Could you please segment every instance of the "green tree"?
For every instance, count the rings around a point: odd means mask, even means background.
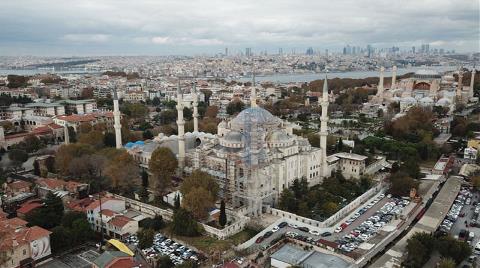
[[[214,178],[206,172],[198,170],[194,170],[191,175],[185,178],[181,186],[180,190],[184,196],[193,190],[200,188],[204,188],[210,195],[214,201],[218,197],[219,188],[218,184]]]
[[[169,256],[160,256],[156,262],[155,268],[171,268],[175,267],[175,265],[172,261]]]
[[[181,208],[175,211],[173,216],[172,225],[172,230],[175,234],[183,236],[197,236],[201,234],[201,228],[198,224],[194,219],[192,213],[185,209]]]
[[[170,149],[165,147],[159,147],[152,153],[151,158],[149,162],[149,170],[152,174],[153,179],[154,187],[158,196],[161,196],[171,184],[171,180],[178,166],[178,162],[176,157]]]
[[[225,204],[224,200],[221,200],[220,209],[219,222],[220,226],[224,227],[227,223],[227,218]]]
[[[421,268],[428,260],[433,250],[435,244],[435,240],[433,236],[424,232],[415,233],[415,234],[407,240],[407,259],[404,266],[416,268]]]
[[[191,212],[195,218],[199,220],[205,220],[208,216],[208,211],[215,205],[215,200],[210,193],[206,189],[202,187],[197,187],[199,188],[194,188],[185,194],[183,195],[182,206]]]
[[[110,147],[116,147],[116,138],[114,133],[112,132],[107,132],[104,134],[104,138],[103,142],[105,146]]]
[[[52,230],[51,229],[52,233],[50,236],[50,240],[53,254],[54,253],[58,253],[64,251],[64,250],[69,248],[72,246],[71,235],[69,229],[62,226],[56,226]]]
[[[454,260],[458,265],[466,258],[471,255],[472,251],[470,246],[466,242],[458,240],[450,236],[445,236],[438,239],[436,243],[436,247],[439,252],[442,256],[450,258]]]
[[[418,183],[413,179],[406,173],[402,171],[392,174],[389,179],[390,185],[389,191],[392,195],[397,196],[409,196],[410,190],[413,188],[417,188]]]
[[[40,176],[40,168],[39,164],[37,160],[36,159],[33,163],[34,172],[33,170],[34,175]]]
[[[139,223],[139,226],[143,228],[144,229],[152,229],[156,231],[158,231],[164,227],[165,223],[161,215],[157,215],[153,218],[146,218]]]
[[[176,209],[180,208],[181,205],[180,196],[179,194],[176,194],[174,200],[174,208]]]
[[[8,156],[11,161],[12,161],[14,165],[19,166],[23,163],[28,160],[28,155],[26,151],[17,149],[13,149],[8,152]]]
[[[139,241],[139,245],[138,243],[139,248],[144,249],[152,246],[155,233],[156,232],[152,229],[143,229],[137,233]]]
[[[454,260],[450,258],[442,258],[439,263],[437,267],[438,268],[455,268],[456,266],[456,264]]]
[[[65,213],[64,214],[61,220],[61,225],[67,228],[72,228],[73,224],[73,222],[79,219],[86,219],[86,217],[85,213],[74,211],[69,211]]]
[[[284,210],[291,212],[296,212],[298,208],[297,200],[296,199],[293,193],[290,189],[286,188],[282,191],[279,201],[279,207]]]
[[[245,107],[245,105],[242,101],[238,100],[237,100],[230,102],[227,106],[227,112],[229,115],[233,115],[233,114],[241,112]]]
[[[110,179],[112,190],[124,193],[132,193],[133,189],[140,184],[139,168],[137,164],[131,155],[124,150],[121,150],[118,154],[109,161],[105,169],[105,175]]]
[[[85,133],[80,134],[78,141],[79,143],[88,144],[95,148],[96,149],[100,149],[105,146],[104,145],[104,136],[102,132],[96,130],[92,130],[92,131]]]

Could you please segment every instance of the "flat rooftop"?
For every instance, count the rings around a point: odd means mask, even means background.
[[[315,251],[306,251],[298,247],[287,244],[271,255],[271,258],[278,260],[282,262],[290,264],[292,266],[298,265],[303,267],[316,268],[327,268],[331,267],[346,268],[351,266],[351,264],[344,260],[336,256]]]

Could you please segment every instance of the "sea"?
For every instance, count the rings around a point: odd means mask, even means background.
[[[325,73],[304,73],[300,74],[277,74],[260,76],[256,75],[256,81],[260,82],[285,83],[308,82],[315,80],[322,79],[325,77]],[[0,69],[0,75],[6,75],[10,74],[19,75],[30,75],[50,73],[63,74],[98,74],[102,72],[97,70],[87,70],[81,69],[63,70],[41,69]],[[347,71],[343,72],[328,72],[328,78],[347,78],[360,79],[370,77],[379,77],[379,71]],[[417,67],[399,68],[397,71],[397,75],[401,75],[423,69],[434,70],[439,72],[452,71],[459,68],[456,66],[430,66],[426,67]],[[232,80],[244,82],[251,81],[253,77],[241,77],[228,80]],[[385,76],[387,77],[391,76],[391,70],[385,70]]]

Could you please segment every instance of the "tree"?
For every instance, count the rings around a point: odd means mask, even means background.
[[[53,253],[57,253],[69,248],[72,246],[71,237],[71,235],[68,229],[62,226],[57,226],[52,229],[52,233],[50,236],[50,240],[52,248]]]
[[[399,171],[399,172],[392,174],[389,179],[390,181],[390,186],[389,191],[392,195],[397,196],[408,196],[412,188],[417,188],[417,182],[413,179],[406,173],[402,171]]]
[[[66,145],[62,145],[57,151],[55,161],[55,165],[58,171],[62,175],[69,175],[69,169],[71,161],[75,158],[80,157],[84,155],[89,155],[93,154],[94,150],[92,146],[85,144],[75,143]]]
[[[162,228],[164,227],[165,223],[161,215],[157,215],[153,218],[146,218],[140,221],[139,226],[143,228],[144,229],[152,229],[156,231],[158,231]]]
[[[33,163],[34,172],[33,170],[34,175],[40,176],[40,168],[39,164],[37,160],[36,159]]]
[[[78,141],[79,143],[88,144],[95,148],[96,149],[100,149],[105,146],[104,145],[104,136],[101,131],[93,130],[92,131],[85,133],[80,134]]]
[[[472,177],[471,181],[472,181],[473,186],[477,189],[480,189],[480,175],[479,175]]]
[[[190,190],[190,191],[183,195],[183,199],[182,203],[183,207],[190,211],[196,219],[201,220],[205,220],[208,216],[208,212],[213,206],[214,208],[215,200],[209,191],[202,187],[197,187],[199,188],[194,188]]]
[[[152,174],[154,186],[156,190],[157,195],[161,196],[165,191],[171,184],[171,178],[175,173],[178,166],[178,162],[176,157],[170,149],[165,147],[158,147],[152,154],[149,163],[149,170]]]
[[[139,169],[137,164],[133,158],[129,153],[122,149],[119,154],[110,160],[105,169],[105,174],[110,180],[113,190],[124,193],[131,193],[134,187],[140,184],[139,175]]]
[[[169,256],[161,256],[157,261],[155,267],[158,268],[171,268],[175,267],[175,265],[172,261]]]
[[[471,255],[472,251],[470,247],[466,242],[457,240],[451,236],[444,236],[437,239],[436,248],[442,256],[452,258],[458,265],[466,258]]]
[[[174,208],[176,209],[180,208],[181,205],[180,196],[181,195],[177,194],[175,195],[174,204]]]
[[[435,241],[433,236],[424,232],[415,233],[415,234],[407,240],[407,259],[404,264],[408,267],[417,268],[421,268],[428,260],[433,249]]]
[[[17,149],[13,149],[8,152],[8,156],[11,161],[12,161],[14,165],[19,166],[24,162],[28,160],[28,155],[26,151]]]
[[[46,197],[44,201],[44,206],[40,208],[34,210],[26,215],[26,219],[30,226],[39,226],[46,229],[50,229],[60,224],[64,213],[64,209],[63,204],[61,199],[55,195],[53,193],[49,192]]]
[[[227,112],[229,115],[233,115],[233,114],[241,112],[245,107],[245,105],[242,101],[238,100],[235,100],[231,102],[227,105]]]
[[[206,108],[205,117],[212,118],[216,118],[219,110],[218,106],[209,106]]]
[[[172,230],[175,234],[183,236],[197,236],[201,234],[201,228],[198,224],[194,219],[192,214],[188,210],[181,208],[175,211],[173,216],[172,225]]]
[[[158,97],[154,97],[152,100],[152,105],[155,106],[159,106],[161,103],[160,99]]]
[[[25,150],[29,153],[32,153],[37,151],[45,147],[45,144],[38,138],[34,135],[29,135],[25,138],[24,142],[25,146]]]
[[[198,170],[194,170],[191,175],[185,178],[180,188],[180,190],[184,196],[193,190],[200,188],[204,188],[210,195],[214,202],[217,197],[219,191],[219,187],[216,181],[212,176],[207,173],[203,171]]]
[[[143,229],[137,233],[139,241],[139,243],[138,245],[140,249],[144,249],[152,246],[155,233],[156,232],[152,229]]]
[[[112,147],[115,148],[116,146],[116,137],[114,133],[110,132],[106,132],[104,135],[104,139],[103,141],[104,145],[108,147]]]
[[[143,139],[147,140],[148,139],[152,139],[154,136],[152,132],[150,131],[152,130],[148,130],[148,129],[144,131],[143,130],[142,137],[143,135]]]
[[[73,222],[79,219],[86,219],[86,215],[84,213],[75,211],[69,211],[64,214],[61,220],[61,225],[67,228],[72,228],[73,224]]]
[[[282,191],[279,202],[279,207],[284,210],[291,212],[293,212],[297,210],[298,206],[296,199],[293,193],[290,189],[286,188]]]
[[[437,267],[438,268],[455,268],[456,266],[456,264],[454,260],[450,258],[442,258],[439,263]]]
[[[141,202],[146,203],[149,201],[149,193],[146,187],[144,186],[142,186],[137,193]]]
[[[221,200],[220,209],[219,222],[220,226],[224,227],[227,223],[227,218],[225,204],[224,200]]]

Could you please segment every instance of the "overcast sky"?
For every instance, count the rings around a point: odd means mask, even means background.
[[[266,50],[276,52],[282,47],[285,53],[294,49],[302,52],[310,46],[316,49],[339,49],[347,44],[363,46],[370,43],[376,47],[389,47],[393,45],[404,47],[419,46],[423,43],[430,43],[432,47],[478,52],[480,33],[479,0],[222,0],[29,0],[0,0],[0,55],[149,55],[194,54],[223,52],[226,46],[233,54],[250,46],[255,51]]]

